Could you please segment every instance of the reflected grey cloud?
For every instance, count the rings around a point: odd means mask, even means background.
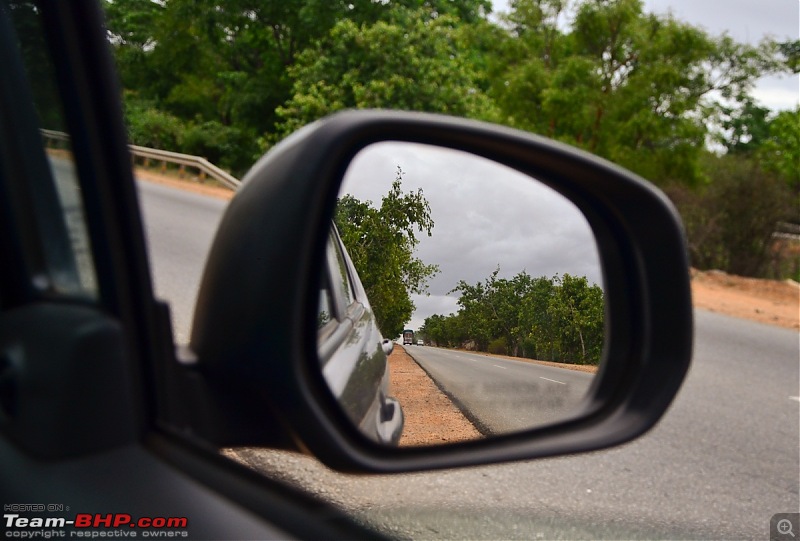
[[[426,263],[439,265],[440,273],[429,281],[429,296],[413,296],[416,310],[409,325],[416,329],[426,317],[435,313],[446,314],[457,311],[456,297],[447,295],[461,279],[471,284],[484,280],[499,266],[501,278],[509,278],[523,271],[534,277],[568,273],[587,277],[589,281],[603,286],[597,249],[590,227],[578,209],[563,196],[528,176],[485,159],[458,151],[411,143],[386,142],[369,146],[356,157],[347,172],[341,191],[362,200],[369,200],[377,207],[401,168],[403,192],[410,192],[421,188],[430,205],[434,226],[431,237],[421,236],[416,255]]]
[[[459,307],[455,296],[447,295],[437,295],[433,294],[427,295],[418,295],[414,294],[411,297],[417,308],[417,313],[423,313],[427,315],[436,314],[447,315],[457,312]],[[418,322],[421,324],[423,319]]]

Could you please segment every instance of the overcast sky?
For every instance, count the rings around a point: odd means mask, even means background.
[[[564,197],[527,176],[485,159],[456,151],[415,144],[388,142],[371,146],[360,153],[347,172],[341,192],[350,194],[363,201],[369,200],[377,208],[397,175],[397,166],[403,170],[402,191],[407,193],[421,188],[430,205],[434,226],[431,238],[423,234],[416,254],[425,264],[438,264],[441,272],[429,282],[429,296],[413,296],[417,309],[408,326],[415,330],[432,314],[448,315],[457,311],[456,294],[447,295],[461,279],[471,284],[483,281],[499,266],[501,278],[510,278],[523,271],[534,277],[569,274],[587,277],[591,283],[601,284],[602,280],[595,242],[589,226],[578,209]]]
[[[645,10],[661,14],[672,13],[675,18],[703,28],[714,36],[726,32],[738,41],[756,44],[765,37],[770,36],[780,40],[797,40],[800,36],[800,1],[792,0],[644,0]],[[800,79],[796,76],[767,77],[760,81],[753,95],[762,105],[774,110],[792,109],[798,106],[800,98]],[[495,12],[508,10],[509,0],[492,0]]]

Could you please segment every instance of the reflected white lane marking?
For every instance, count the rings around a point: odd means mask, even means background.
[[[544,377],[541,377],[540,375],[540,379],[543,379],[552,382],[560,384],[564,384],[565,385],[566,383]]]
[[[792,396],[789,397],[790,400],[794,400],[800,402],[800,397]]]
[[[507,369],[507,367],[500,366],[495,364],[496,365],[492,365],[498,368],[505,369]]]

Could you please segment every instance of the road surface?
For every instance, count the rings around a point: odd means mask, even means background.
[[[500,434],[523,430],[562,420],[575,411],[586,393],[594,375],[565,369],[465,352],[431,347],[411,346],[404,348],[428,374],[442,391],[454,401],[468,419],[485,435]]]
[[[139,199],[142,207],[156,295],[170,302],[173,324],[174,340],[180,344],[188,343],[193,311],[205,261],[227,201],[197,194],[149,182],[139,182]]]
[[[256,469],[304,488],[344,508],[361,521],[393,537],[408,539],[768,539],[770,517],[777,512],[798,512],[800,467],[799,349],[797,332],[699,311],[696,320],[696,344],[692,370],[672,407],[660,424],[644,437],[619,448],[582,455],[460,470],[402,475],[357,477],[333,473],[311,458],[288,453],[256,451],[246,457]],[[142,198],[157,292],[173,303],[178,338],[187,336],[193,299],[211,237],[225,202],[142,183]]]

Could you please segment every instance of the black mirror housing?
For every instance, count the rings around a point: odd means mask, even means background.
[[[303,128],[275,147],[251,169],[221,222],[206,268],[197,304],[191,344],[198,361],[188,369],[213,398],[205,407],[209,415],[193,417],[190,429],[219,445],[275,445],[278,430],[331,467],[350,472],[397,472],[471,465],[566,454],[604,448],[629,441],[653,427],[669,407],[688,370],[692,351],[693,323],[685,239],[678,215],[665,197],[643,179],[608,162],[568,146],[516,130],[478,122],[429,114],[382,111],[354,111],[339,113]],[[440,447],[387,448],[365,438],[344,417],[323,380],[317,359],[315,314],[325,244],[338,191],[348,165],[359,151],[371,144],[389,140],[421,143],[460,150],[493,160],[536,178],[568,198],[584,213],[596,237],[604,276],[607,324],[603,366],[580,413],[560,423],[500,437]]]

